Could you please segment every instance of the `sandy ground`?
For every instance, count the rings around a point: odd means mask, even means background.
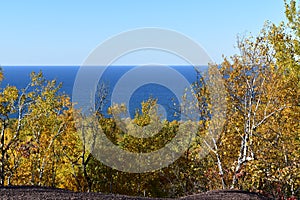
[[[128,196],[120,195],[110,195],[98,193],[86,193],[72,192],[67,190],[51,188],[43,187],[19,186],[13,186],[11,187],[4,187],[0,188],[0,199],[44,199],[42,200],[51,199],[89,199],[112,200],[127,200],[125,199],[134,200],[150,200],[155,198],[132,197]],[[195,195],[187,196],[178,199],[181,200],[192,200],[197,199],[204,200],[212,200],[221,199],[228,200],[230,199],[235,200],[244,199],[253,200],[268,199],[255,193],[246,192],[233,190],[215,190],[217,191],[212,191]],[[164,200],[169,200],[168,198]]]

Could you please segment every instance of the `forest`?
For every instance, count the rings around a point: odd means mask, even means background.
[[[178,130],[181,121],[163,121],[161,129],[153,138],[135,138],[122,130],[113,117],[109,118],[101,113],[101,107],[91,116],[85,116],[73,106],[70,97],[60,92],[61,84],[53,80],[46,80],[42,72],[30,74],[31,80],[25,88],[18,90],[15,86],[9,85],[0,89],[0,186],[15,185],[24,185],[47,186],[85,192],[97,192],[154,197],[176,197],[218,189],[236,189],[257,192],[269,197],[286,199],[300,196],[300,105],[299,101],[300,85],[300,9],[295,0],[285,1],[286,22],[278,24],[266,22],[258,35],[248,35],[237,39],[238,54],[226,57],[219,66],[210,66],[210,75],[214,76],[214,69],[221,73],[224,86],[226,97],[226,113],[220,113],[226,116],[226,122],[218,127],[210,120],[211,100],[209,86],[205,84],[205,80],[201,75],[193,86],[202,118],[198,122],[197,136],[191,143],[189,148],[182,156],[169,166],[152,172],[142,173],[130,173],[119,171],[107,166],[95,158],[90,149],[86,149],[87,138],[93,137],[93,130],[99,125],[109,140],[117,146],[128,151],[141,153],[156,150],[162,147],[172,139]],[[151,111],[157,104],[156,99],[150,99],[142,103],[142,108],[135,116],[130,124],[145,127],[155,118],[156,113]],[[206,130],[213,124],[213,128],[221,128],[221,134],[217,139]],[[114,105],[107,112],[122,112],[127,109],[122,105]],[[98,99],[100,104],[105,102],[105,94]],[[0,79],[5,78],[5,71],[1,71]],[[201,156],[202,151],[209,151],[205,156]],[[95,118],[99,124],[93,124]]]

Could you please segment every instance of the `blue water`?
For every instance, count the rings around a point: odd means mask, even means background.
[[[42,71],[46,80],[51,80],[55,79],[59,83],[63,83],[60,93],[64,93],[72,97],[73,86],[78,71],[80,67],[78,66],[44,66],[40,67],[36,66],[1,66],[4,74],[4,79],[1,83],[1,88],[3,88],[7,85],[13,85],[20,89],[25,88],[30,81],[30,73]],[[131,96],[128,107],[130,115],[133,118],[137,109],[141,109],[141,102],[146,100],[151,97],[157,99],[158,102],[165,111],[164,118],[170,121],[175,119],[180,120],[179,116],[174,116],[174,113],[179,110],[178,105],[178,100],[171,90],[164,86],[154,83],[139,86]],[[107,68],[99,82],[106,84],[108,89],[107,103],[105,105],[103,109],[103,115],[108,116],[106,112],[108,107],[112,105],[110,100],[114,88],[118,82],[126,73],[134,68],[130,66],[112,66]],[[191,84],[196,81],[196,72],[192,66],[175,66],[171,67],[178,72]],[[163,76],[162,74],[158,74],[158,76]],[[173,84],[181,84],[175,82]],[[123,95],[121,93],[117,95]]]

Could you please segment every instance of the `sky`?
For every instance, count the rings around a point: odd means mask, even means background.
[[[223,54],[228,57],[239,51],[235,48],[237,36],[242,36],[250,34],[255,35],[261,30],[265,21],[269,20],[277,24],[284,19],[284,4],[283,0],[182,0],[88,0],[84,1],[70,0],[58,0],[44,1],[36,0],[18,1],[14,0],[10,1],[0,0],[0,66],[15,65],[81,65],[92,50],[108,38],[125,31],[146,27],[154,27],[173,30],[185,35],[192,39],[203,47],[207,53],[216,63],[221,63]]]

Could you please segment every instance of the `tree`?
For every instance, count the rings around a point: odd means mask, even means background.
[[[290,4],[286,4],[287,8],[287,15],[290,22],[289,26],[295,31],[292,35],[288,27],[283,23],[277,26],[268,22],[257,37],[250,37],[238,41],[238,46],[240,50],[240,55],[236,55],[232,57],[230,62],[227,58],[222,64],[221,71],[224,77],[226,89],[228,93],[228,120],[225,127],[224,133],[219,144],[219,148],[223,152],[222,159],[225,171],[228,171],[228,175],[232,174],[232,178],[227,178],[227,182],[231,180],[231,187],[237,187],[241,189],[249,189],[257,191],[263,191],[276,197],[295,195],[299,190],[299,173],[298,169],[299,151],[295,150],[299,148],[299,123],[295,120],[299,118],[299,39],[297,31],[300,27],[294,24],[299,18],[290,14],[299,15],[295,10],[295,2],[292,1]],[[243,182],[239,182],[240,178]]]
[[[46,81],[41,73],[36,74],[32,72],[32,85],[34,90],[31,98],[35,101],[28,106],[27,114],[25,120],[23,134],[31,146],[29,159],[30,159],[31,176],[30,180],[31,184],[38,185],[47,185],[56,186],[56,174],[59,169],[59,164],[62,160],[63,154],[67,144],[71,144],[66,140],[74,140],[73,136],[75,132],[73,129],[72,109],[71,105],[70,98],[64,95],[59,95],[57,91],[61,88],[61,84],[56,84],[56,80]]]
[[[28,91],[30,84],[28,84],[26,88],[23,89],[20,94],[15,86],[7,86],[1,91],[0,96],[0,115],[1,123],[0,146],[1,155],[0,160],[0,185],[4,185],[5,178],[8,173],[13,174],[13,171],[8,172],[10,171],[9,164],[9,156],[8,151],[13,147],[19,142],[21,129],[23,126],[24,119],[26,110],[30,104],[34,103],[31,97],[33,93]]]
[[[218,66],[214,65],[210,65],[206,74],[199,71],[197,71],[197,80],[194,84],[194,89],[196,93],[201,118],[199,122],[199,134],[196,140],[194,150],[199,152],[200,156],[209,152],[214,156],[217,161],[218,172],[221,182],[222,188],[225,189],[226,185],[224,178],[224,171],[221,158],[219,147],[219,137],[223,127],[225,121],[226,115],[226,101],[224,98],[226,95],[223,78],[219,71]]]
[[[0,83],[2,81],[4,77],[3,76],[3,72],[1,67],[0,70]]]
[[[19,98],[18,92],[16,88],[14,87],[8,86],[1,92],[0,97],[0,105],[1,125],[0,146],[1,153],[0,166],[0,185],[4,186],[5,177],[7,173],[7,167],[8,163],[9,155],[7,154],[10,147],[15,143],[19,136],[20,128],[21,125],[17,126],[19,127],[12,133],[7,131],[10,124],[9,121],[10,116],[15,113],[20,110],[15,107],[18,103],[17,101]],[[21,120],[22,120],[21,114],[19,114],[18,124],[21,124]],[[10,133],[11,135],[9,136],[6,134]]]
[[[75,156],[78,140],[74,126],[73,113],[70,98],[64,95],[59,95],[58,91],[60,87],[54,80],[46,81],[41,72],[39,73],[32,73],[30,83],[23,89],[19,90],[13,86],[7,86],[1,91],[0,96],[1,135],[0,136],[1,141],[0,145],[1,155],[0,159],[1,185],[8,184],[20,184],[25,185],[32,184],[37,185],[60,186],[69,187],[69,184],[62,183],[68,179],[66,173],[72,170],[67,158]]]

